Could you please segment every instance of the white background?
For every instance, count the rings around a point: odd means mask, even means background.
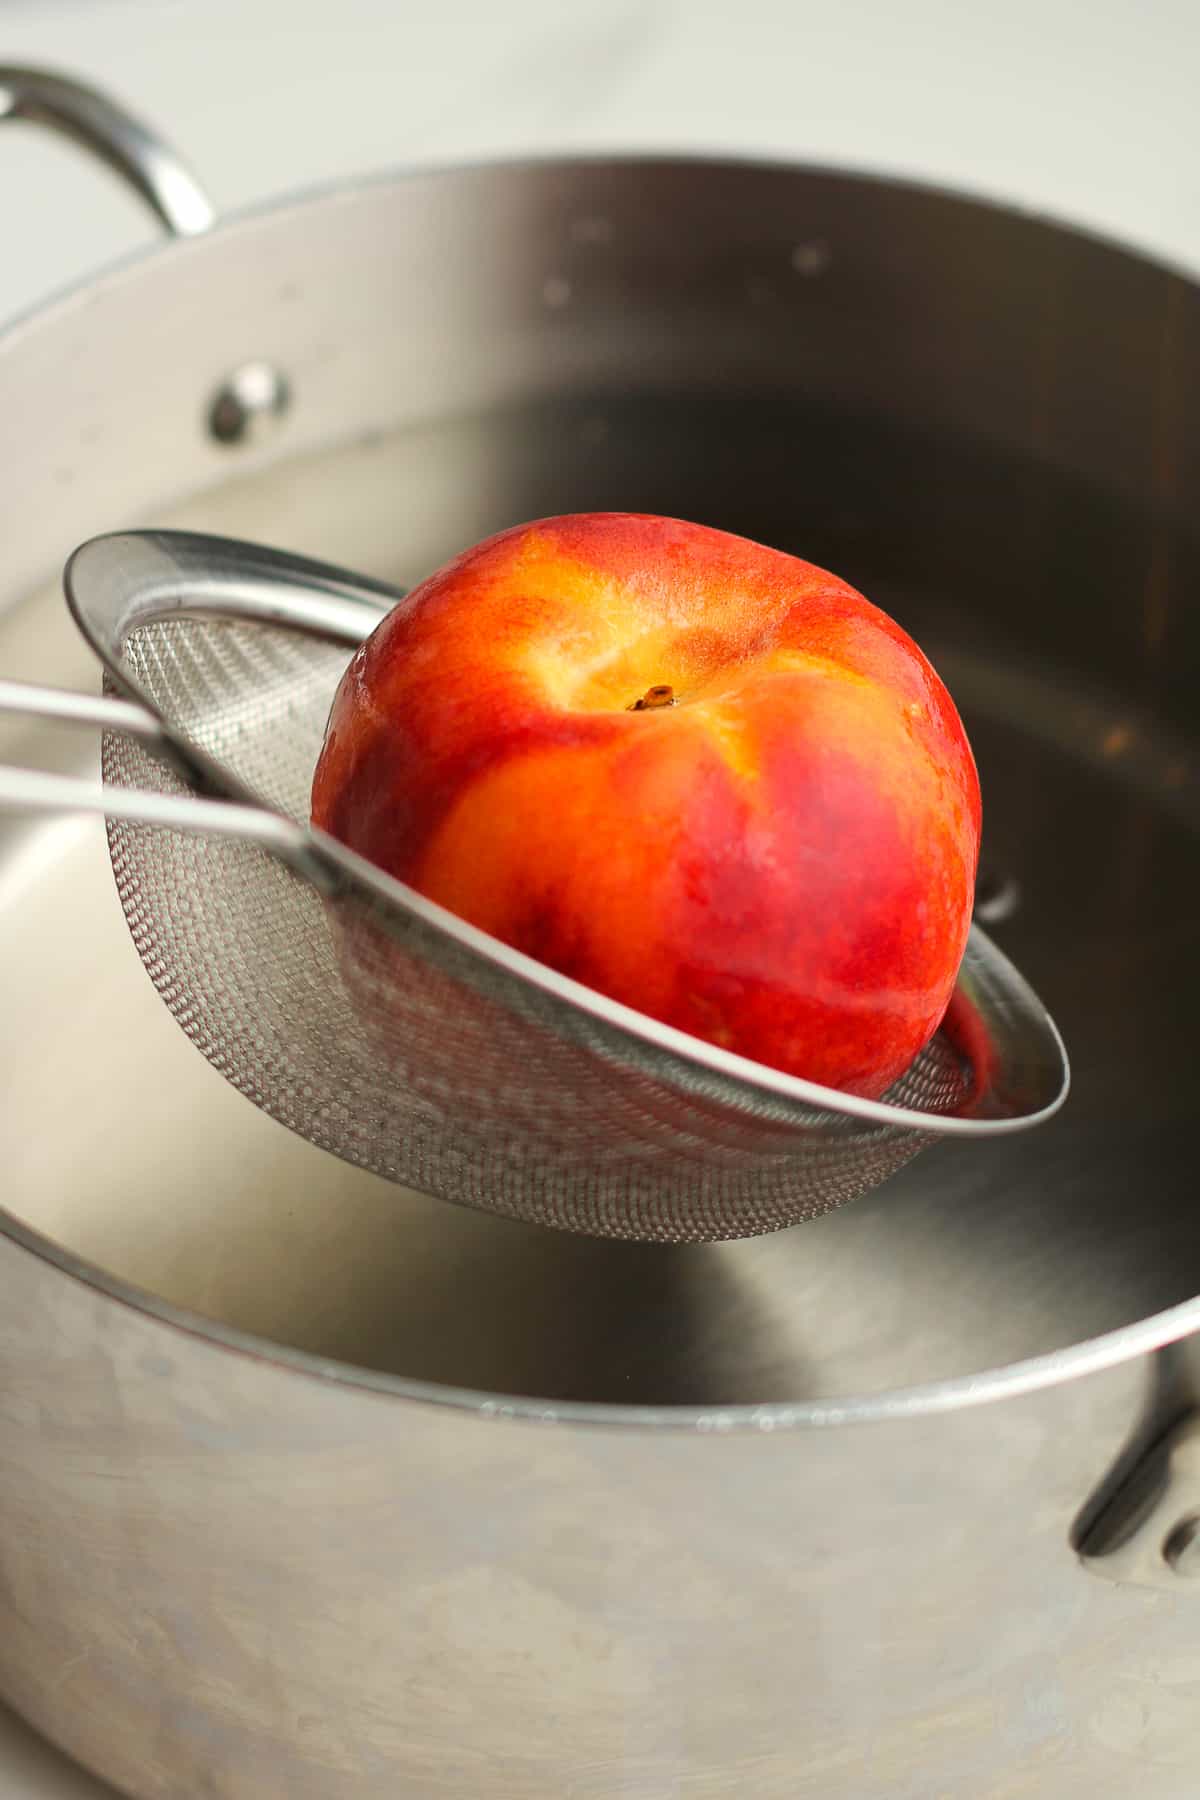
[[[0,62],[44,63],[104,85],[176,142],[221,210],[367,168],[515,151],[582,148],[738,149],[908,173],[1088,223],[1200,271],[1200,0],[795,0],[335,0],[0,0]],[[10,129],[0,139],[0,321],[153,235],[137,206],[73,150],[29,129]],[[71,1770],[0,1709],[0,1800],[100,1800],[101,1787]]]

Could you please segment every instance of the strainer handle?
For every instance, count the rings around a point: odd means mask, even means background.
[[[98,815],[146,825],[249,842],[267,852],[325,891],[337,884],[334,874],[303,825],[263,807],[190,795],[169,795],[119,787],[0,763],[0,810]],[[139,740],[160,759],[178,769],[178,750],[161,721],[150,710],[129,701],[0,679],[0,712],[95,727]]]

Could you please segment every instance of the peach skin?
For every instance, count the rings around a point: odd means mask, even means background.
[[[980,792],[972,753],[948,691],[908,634],[842,580],[800,559],[705,526],[633,513],[552,517],[502,532],[453,559],[400,602],[354,656],[337,693],[312,788],[313,821],[388,872],[489,933],[592,988],[684,1031],[793,1074],[859,1095],[880,1096],[934,1034],[950,1000],[970,925],[980,830]]]

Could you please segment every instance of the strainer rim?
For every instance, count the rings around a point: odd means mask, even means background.
[[[154,715],[185,766],[201,770],[207,781],[238,801],[258,804],[275,832],[261,846],[277,856],[279,820],[295,833],[298,853],[290,859],[294,873],[311,880],[313,861],[329,870],[335,881],[365,891],[385,913],[403,912],[465,953],[647,1049],[774,1102],[846,1118],[875,1129],[949,1139],[998,1137],[1038,1126],[1058,1113],[1070,1089],[1070,1066],[1062,1036],[1034,989],[976,922],[971,925],[964,967],[973,947],[1000,983],[1003,1001],[1035,1037],[1042,1062],[1034,1073],[1033,1104],[1014,1104],[1010,1094],[994,1112],[995,1091],[986,1078],[969,1092],[957,1111],[938,1112],[842,1092],[735,1053],[606,996],[482,931],[360,856],[318,828],[272,811],[166,718],[130,672],[123,651],[134,631],[172,619],[213,617],[227,624],[235,614],[190,595],[185,606],[179,602],[179,576],[191,559],[203,570],[231,552],[239,572],[265,574],[273,583],[288,577],[301,589],[315,585],[368,603],[378,620],[381,597],[399,600],[400,592],[345,569],[263,544],[183,531],[123,529],[100,534],[75,547],[62,577],[68,607],[80,632],[119,689]],[[120,603],[116,595],[127,576],[113,582],[112,563],[124,546],[151,546],[174,567],[174,578],[165,580],[160,571],[144,583],[135,607]],[[89,569],[89,595],[85,603],[79,580],[85,566],[99,564]],[[964,998],[960,967],[950,1007]],[[317,633],[352,645],[339,629]],[[270,619],[287,630],[285,614]]]
[[[954,1138],[1001,1136],[1030,1129],[1052,1118],[1064,1104],[1070,1088],[1070,1066],[1066,1046],[1058,1027],[1028,982],[982,928],[974,922],[969,933],[1003,975],[1007,991],[1038,1010],[1039,1024],[1061,1063],[1062,1079],[1057,1091],[1039,1107],[1002,1116],[974,1116],[968,1113],[937,1113],[852,1094],[816,1083],[725,1049],[613,999],[556,970],[473,925],[377,867],[316,826],[306,828],[313,845],[343,878],[365,889],[383,905],[400,908],[515,979],[532,984],[556,1000],[587,1013],[597,1021],[716,1076],[811,1109],[838,1113],[871,1125]],[[961,974],[954,991],[960,995]]]

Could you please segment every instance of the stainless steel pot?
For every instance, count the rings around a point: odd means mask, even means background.
[[[1183,1799],[1200,1755],[1200,1456],[1195,1422],[1200,1234],[1193,1161],[1199,788],[1195,712],[1200,293],[1181,276],[1058,226],[912,187],[813,169],[628,159],[502,166],[395,176],[284,203],[143,256],[42,310],[0,339],[0,674],[90,683],[54,587],[65,553],[94,530],[162,522],[260,537],[405,583],[489,528],[551,510],[616,506],[675,512],[747,532],[830,564],[895,611],[931,650],[961,702],[982,764],[992,929],[1042,991],[1072,1047],[1076,1088],[1065,1115],[1025,1142],[932,1153],[865,1203],[773,1239],[685,1249],[582,1242],[435,1205],[352,1172],[292,1138],[223,1086],[161,1011],[128,945],[96,829],[0,822],[0,1372],[0,1690],[47,1734],[132,1795],[269,1800],[708,1800]],[[145,175],[145,141],[58,89],[52,111]],[[25,725],[0,737],[6,758],[70,769],[95,750]]]

